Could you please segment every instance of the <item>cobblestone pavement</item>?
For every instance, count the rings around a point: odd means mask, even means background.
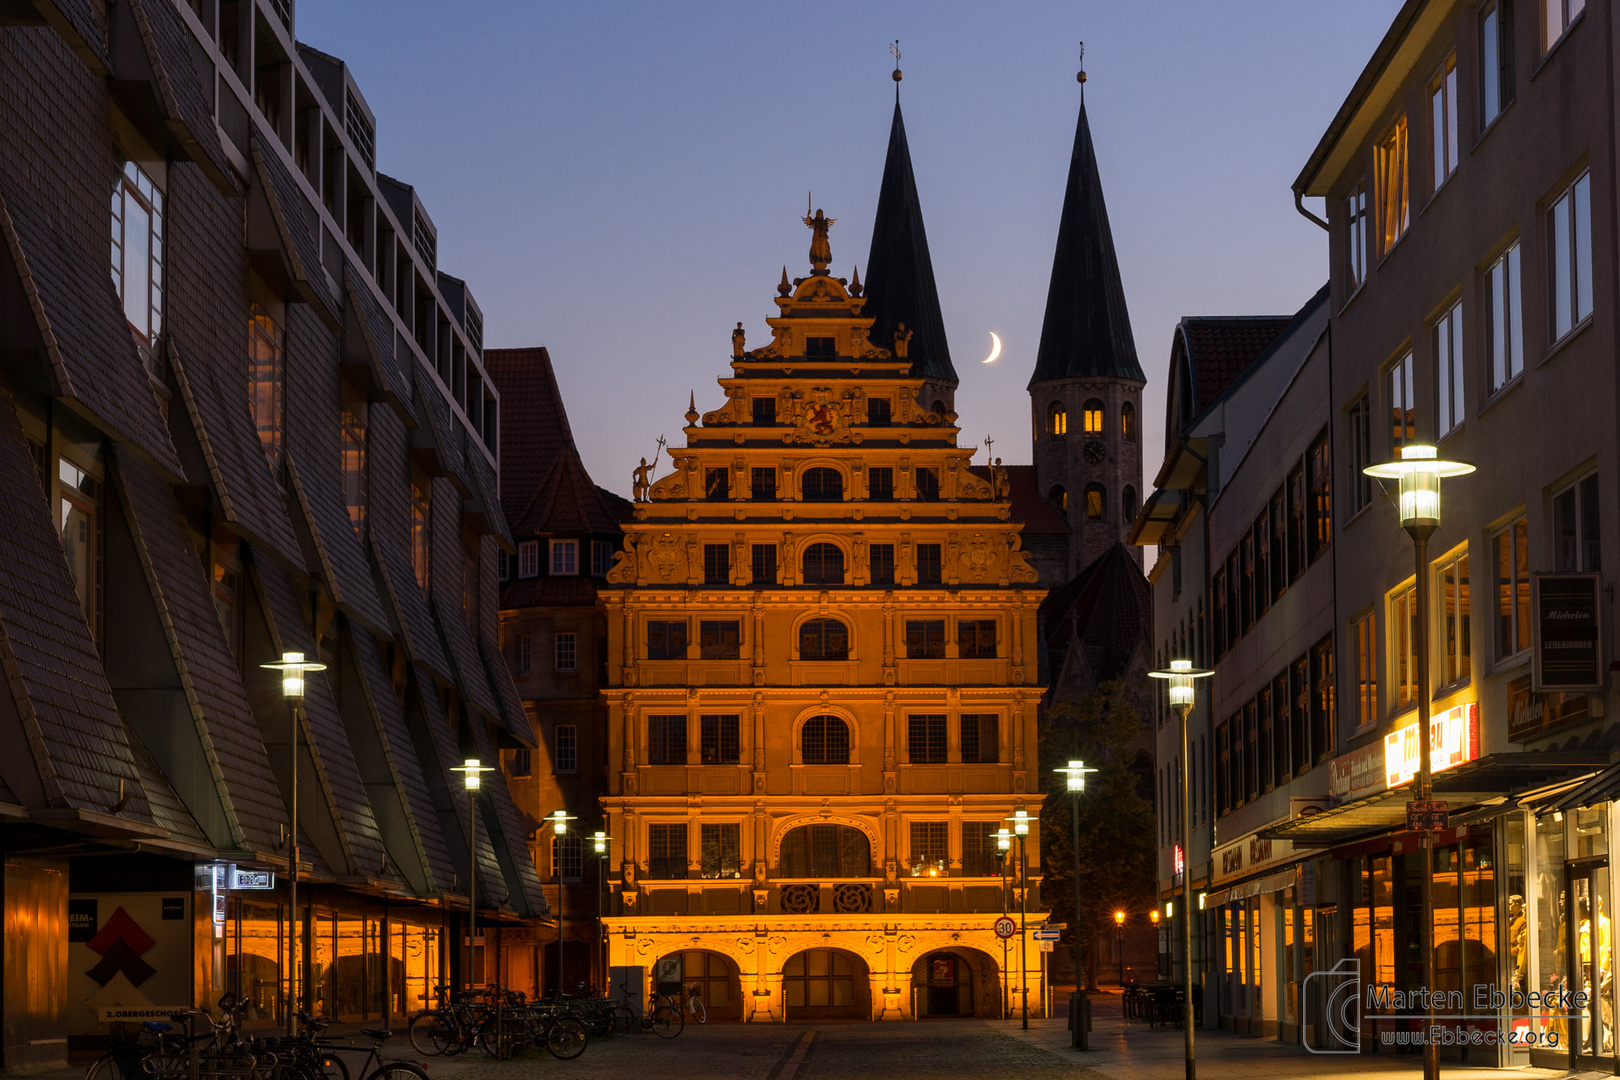
[[[882,1023],[832,1022],[780,1025],[689,1025],[677,1039],[663,1040],[650,1033],[592,1042],[580,1059],[563,1063],[540,1051],[505,1063],[478,1056],[425,1059],[431,1080],[698,1080],[995,1080],[1006,1077],[1061,1077],[1079,1080],[1183,1080],[1183,1034],[1176,1028],[1151,1028],[1121,1019],[1116,995],[1095,998],[1091,1053],[1069,1050],[1065,1019],[1032,1020],[1026,1032],[1017,1021],[953,1020]],[[1198,1073],[1205,1080],[1421,1080],[1420,1062],[1411,1055],[1314,1056],[1288,1045],[1214,1031],[1197,1032]],[[1443,1080],[1589,1080],[1587,1075],[1532,1069],[1501,1070],[1442,1065]],[[393,1037],[388,1052],[408,1060],[420,1060],[401,1034]],[[71,1069],[44,1074],[51,1080],[77,1080],[83,1076],[83,1063]]]

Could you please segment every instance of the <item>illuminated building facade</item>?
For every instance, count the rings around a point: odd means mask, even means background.
[[[993,922],[1016,898],[1005,884],[993,834],[1019,809],[1036,810],[1037,608],[1043,596],[1012,519],[1005,473],[970,471],[974,449],[959,447],[951,369],[900,114],[897,106],[866,281],[831,276],[826,218],[812,216],[811,274],[779,284],[769,344],[750,350],[738,333],[719,409],[686,412],[685,446],[671,449],[673,471],[653,482],[639,476],[634,520],[625,525],[624,551],[598,593],[607,624],[608,824],[615,843],[614,914],[606,922],[611,967],[650,969],[656,989],[701,984],[711,1015],[749,1020],[1001,1014],[1007,982],[1018,988],[1019,939],[1011,941],[1009,980]],[[1029,834],[1030,911],[1039,911],[1037,829]],[[1030,1008],[1042,1005],[1038,950],[1028,942]]]

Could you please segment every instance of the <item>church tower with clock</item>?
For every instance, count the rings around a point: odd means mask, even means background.
[[[1067,519],[1070,529],[1067,574],[1071,579],[1117,543],[1124,543],[1141,503],[1141,394],[1146,379],[1138,362],[1082,94],[1082,98],[1035,369],[1029,384],[1034,435],[1033,460],[1038,489]],[[1143,555],[1140,547],[1128,549],[1139,566]]]

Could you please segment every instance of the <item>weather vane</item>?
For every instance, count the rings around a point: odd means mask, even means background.
[[[1079,41],[1079,59],[1080,69],[1077,75],[1077,80],[1081,85],[1081,97],[1083,105],[1084,91],[1084,85],[1087,80],[1087,75],[1084,68],[1084,54],[1085,50],[1084,41]]]
[[[897,85],[896,90],[897,98],[898,96],[898,83],[903,79],[903,74],[900,68],[901,53],[898,38],[890,45],[889,50],[895,61],[895,69],[892,76]]]

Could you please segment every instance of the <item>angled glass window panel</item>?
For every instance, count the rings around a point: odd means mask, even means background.
[[[1601,571],[1601,552],[1599,522],[1599,486],[1597,474],[1591,474],[1579,483],[1580,505],[1580,529],[1582,556],[1582,568],[1589,572]]]
[[[1577,323],[1586,319],[1593,312],[1593,275],[1590,193],[1590,175],[1586,174],[1577,180],[1572,190],[1573,204],[1572,240],[1574,257],[1575,305],[1573,316]]]
[[[1572,273],[1574,262],[1571,251],[1571,199],[1568,193],[1556,201],[1549,212],[1549,248],[1551,260],[1551,296],[1553,312],[1552,326],[1554,342],[1561,339],[1573,328]]]
[[[1480,102],[1481,128],[1489,126],[1501,112],[1499,13],[1497,5],[1492,3],[1482,8],[1479,17],[1480,63]]]

